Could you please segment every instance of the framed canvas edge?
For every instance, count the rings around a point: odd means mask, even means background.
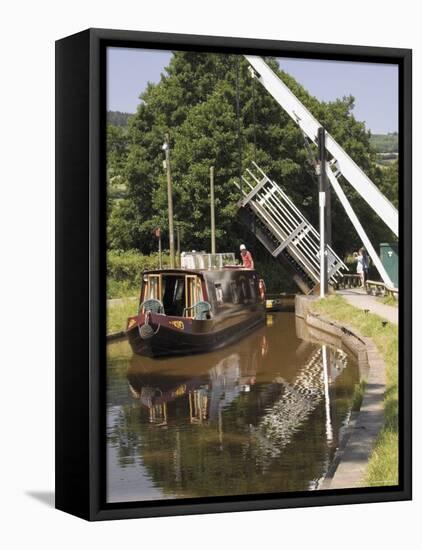
[[[238,38],[234,38],[98,29],[89,29],[90,43],[89,53],[90,73],[89,100],[89,250],[89,319],[89,440],[87,444],[87,460],[89,464],[89,513],[80,513],[81,517],[91,520],[101,520],[273,509],[279,508],[319,506],[406,500],[412,499],[411,448],[411,248],[411,179],[412,137],[411,133],[412,99],[412,51],[407,49],[355,46]],[[136,47],[168,48],[182,47],[258,52],[282,51],[290,55],[323,58],[398,63],[401,71],[400,124],[400,156],[403,160],[400,169],[401,184],[400,195],[401,228],[400,251],[402,257],[400,271],[403,293],[400,309],[400,392],[400,482],[398,488],[368,488],[353,490],[322,491],[299,496],[291,495],[229,499],[213,502],[198,498],[196,503],[182,501],[176,504],[170,502],[106,504],[104,499],[105,465],[105,434],[99,433],[104,427],[105,413],[100,393],[104,388],[104,379],[101,375],[105,357],[105,333],[104,328],[105,306],[104,293],[105,255],[102,247],[104,206],[100,183],[102,176],[105,141],[105,95],[103,78],[105,65],[104,46],[121,45]]]

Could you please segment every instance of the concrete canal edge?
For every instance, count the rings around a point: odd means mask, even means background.
[[[344,324],[312,312],[312,301],[319,298],[312,296],[296,295],[295,311],[298,318],[303,320],[311,338],[320,338],[339,347],[345,347],[357,358],[361,375],[366,382],[362,403],[359,411],[353,413],[341,441],[331,466],[325,478],[320,485],[320,489],[356,488],[362,486],[369,460],[378,435],[384,424],[384,398],[386,387],[386,370],[385,363],[372,340],[361,336],[356,329]]]

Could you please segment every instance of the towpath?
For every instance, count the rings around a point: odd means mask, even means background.
[[[351,289],[342,289],[337,291],[336,293],[344,298],[353,306],[363,310],[369,310],[369,312],[376,314],[394,324],[398,324],[398,307],[384,304],[378,300],[375,296],[369,295],[362,289],[353,288]]]

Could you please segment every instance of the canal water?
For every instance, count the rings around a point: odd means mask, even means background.
[[[133,355],[126,341],[108,344],[107,353],[107,502],[143,501],[163,499],[237,495],[310,490],[318,489],[328,469],[350,416],[355,388],[359,381],[358,365],[352,357],[339,349],[299,339],[296,335],[295,316],[289,312],[267,315],[267,325],[236,344],[213,353],[170,359],[150,359]]]

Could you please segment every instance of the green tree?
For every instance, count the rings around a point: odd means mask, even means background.
[[[111,201],[124,195],[127,183],[124,175],[125,171],[125,167],[127,160],[128,139],[127,132],[122,128],[108,123],[107,128],[107,186],[109,203],[109,207],[112,206]]]
[[[398,207],[398,192],[399,170],[399,161],[397,160],[392,163],[381,170],[382,174],[381,179],[380,189],[386,196],[392,202],[397,209]]]
[[[108,241],[110,248],[136,249],[148,254],[155,246],[150,232],[158,225],[162,227],[165,240],[167,224],[167,196],[162,147],[165,133],[170,133],[175,219],[181,223],[183,248],[209,249],[209,166],[215,166],[218,249],[234,250],[241,240],[252,239],[237,219],[235,205],[241,194],[233,182],[253,159],[278,183],[312,222],[317,225],[317,182],[309,164],[301,131],[270,95],[250,77],[247,61],[241,56],[186,52],[175,52],[159,84],[150,84],[141,96],[137,113],[130,118],[127,132],[124,136],[124,148],[120,150],[122,136],[113,131],[109,143],[113,173],[119,173],[127,188],[126,197],[109,210]],[[394,193],[393,184],[375,164],[376,155],[370,144],[370,132],[353,116],[354,98],[346,97],[327,103],[318,101],[290,76],[279,69],[276,59],[266,58],[268,62],[280,77],[368,175],[391,197]],[[333,196],[334,247],[342,255],[360,244],[345,217],[342,207]],[[349,184],[345,184],[344,188],[361,220],[374,242],[385,239],[385,228]],[[237,98],[240,105],[240,117],[237,119]]]

